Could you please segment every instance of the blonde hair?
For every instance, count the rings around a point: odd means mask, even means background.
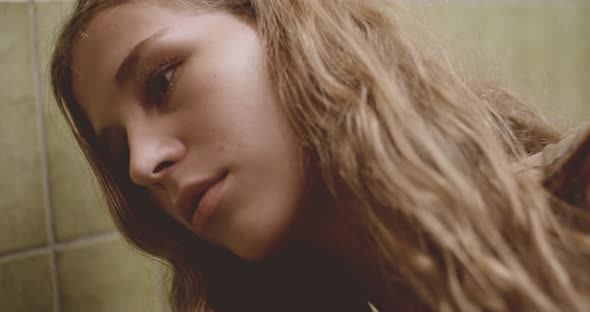
[[[383,309],[397,308],[461,311],[481,310],[490,311],[588,311],[590,307],[590,236],[580,230],[576,230],[552,213],[552,207],[561,207],[538,178],[516,174],[512,166],[523,158],[560,139],[560,132],[509,92],[491,85],[466,80],[437,56],[420,47],[398,20],[401,9],[389,0],[351,0],[218,0],[186,1],[176,0],[177,5],[198,6],[229,11],[253,19],[265,49],[268,70],[279,99],[303,147],[321,173],[322,181],[332,197],[342,202],[339,213],[349,218],[351,250],[359,252],[382,272],[382,279],[377,282],[384,292],[371,299]],[[208,306],[223,311],[234,311],[227,302],[241,295],[227,283],[242,271],[240,260],[200,240],[182,228],[146,199],[145,191],[131,183],[125,168],[107,168],[95,146],[95,137],[72,92],[71,51],[77,37],[96,13],[128,1],[120,0],[79,0],[57,41],[51,64],[51,76],[55,98],[101,183],[113,217],[128,240],[138,248],[167,262],[174,272],[170,299],[176,311],[205,311]]]

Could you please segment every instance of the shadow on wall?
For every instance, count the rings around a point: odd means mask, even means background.
[[[49,96],[45,70],[55,28],[72,3],[67,1],[44,1],[36,3],[0,0],[0,141],[0,170],[5,178],[0,181],[0,307],[3,311],[87,311],[91,312],[134,311],[165,311],[161,274],[162,268],[132,251],[123,244],[106,215],[89,172],[66,129]],[[548,111],[561,114],[571,122],[590,119],[590,22],[590,7],[586,6],[498,5],[446,4],[416,8],[417,13],[424,16],[435,32],[448,38],[454,55],[469,55],[470,62],[462,62],[467,69],[482,68],[491,78],[504,81],[518,90],[523,90]]]

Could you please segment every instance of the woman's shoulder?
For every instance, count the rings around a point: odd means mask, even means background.
[[[582,208],[590,209],[590,123],[586,123],[572,132],[559,142],[547,146],[542,153],[543,168],[544,174],[544,185],[555,195],[569,204]]]
[[[562,159],[577,153],[583,153],[584,151],[588,151],[586,146],[590,143],[590,122],[583,124],[567,134],[562,140],[556,143],[547,145],[542,153],[545,165],[550,165],[559,164]]]

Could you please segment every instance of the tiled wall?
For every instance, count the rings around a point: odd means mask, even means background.
[[[48,311],[57,312],[82,311],[101,312],[166,311],[161,278],[161,268],[124,245],[107,217],[88,169],[76,148],[49,96],[46,70],[49,51],[55,28],[70,6],[70,1],[36,1],[0,0],[0,172],[3,177],[0,181],[0,311]],[[425,16],[434,33],[445,36],[456,55],[469,55],[474,62],[461,63],[471,71],[475,68],[528,93],[548,110],[563,114],[566,120],[578,121],[590,119],[590,38],[590,9],[586,1],[491,1],[456,1],[434,6],[428,5],[416,8],[417,14]]]
[[[55,29],[71,6],[71,1],[0,1],[0,171],[3,177],[0,181],[0,311],[15,312],[72,312],[85,311],[94,312],[133,311],[160,312],[167,311],[164,304],[163,269],[124,244],[109,219],[96,190],[96,183],[91,177],[89,168],[84,162],[50,96],[47,81],[47,64]]]
[[[522,93],[550,113],[570,123],[590,120],[590,1],[584,0],[449,0],[445,5],[421,6],[416,11],[418,15],[425,16],[426,23],[435,35],[447,41],[451,51],[455,52],[455,62],[467,71],[499,81],[504,85]]]

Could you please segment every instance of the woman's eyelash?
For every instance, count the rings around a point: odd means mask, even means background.
[[[160,105],[165,102],[173,86],[173,81],[177,68],[180,64],[180,62],[173,60],[165,63],[149,73],[144,82],[144,88],[146,97],[155,105]]]

